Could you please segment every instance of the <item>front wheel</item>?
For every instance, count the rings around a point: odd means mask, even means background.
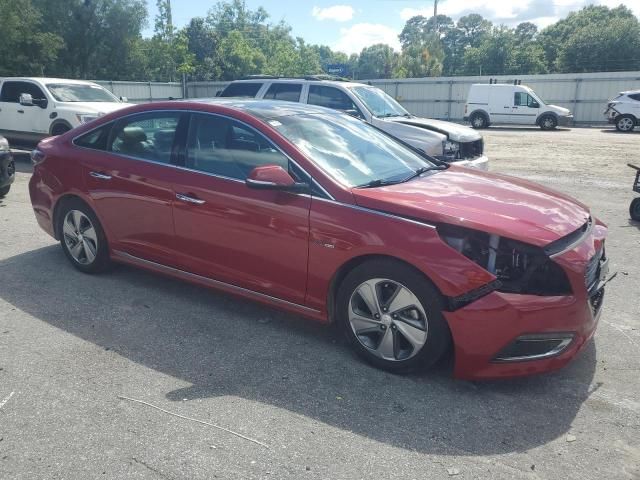
[[[619,132],[623,132],[625,133],[633,131],[635,126],[635,118],[630,115],[623,115],[616,119],[616,128]]]
[[[640,222],[640,198],[635,198],[631,203],[629,208],[631,220],[632,219]]]
[[[539,125],[542,130],[553,130],[556,128],[558,123],[556,118],[555,117],[551,115],[547,115],[541,119]]]
[[[391,260],[373,260],[358,266],[348,274],[340,286],[336,304],[338,320],[351,345],[360,356],[373,365],[389,371],[400,372],[429,368],[441,358],[450,344],[450,335],[447,323],[442,314],[443,305],[441,295],[422,274],[407,265]]]
[[[58,231],[62,248],[66,256],[77,269],[85,273],[96,273],[104,271],[110,266],[109,250],[106,238],[101,225],[91,208],[79,199],[67,200],[61,207],[58,217]]]

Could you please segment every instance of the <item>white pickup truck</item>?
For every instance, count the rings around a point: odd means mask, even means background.
[[[127,106],[126,99],[120,99],[98,84],[86,81],[49,78],[12,78],[0,78],[0,135],[4,136],[15,146],[32,146],[45,137],[61,134],[81,124],[97,118],[102,115]]]

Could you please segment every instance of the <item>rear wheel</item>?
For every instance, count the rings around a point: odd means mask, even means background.
[[[107,241],[100,223],[92,210],[83,202],[77,199],[67,200],[62,206],[58,218],[58,229],[61,245],[66,256],[77,269],[85,273],[98,273],[106,270],[110,265],[109,251]]]
[[[640,198],[636,198],[631,202],[629,212],[630,210],[630,216],[633,220],[638,221],[640,222]]]
[[[557,126],[558,123],[556,118],[554,116],[550,115],[546,115],[540,119],[539,125],[542,130],[554,130]]]
[[[482,129],[487,128],[489,123],[487,118],[486,115],[485,115],[481,113],[477,112],[472,114],[470,118],[470,122],[471,126],[475,129]]]
[[[398,372],[429,368],[440,359],[450,344],[450,336],[447,324],[442,314],[442,299],[439,293],[424,276],[409,266],[392,260],[367,261],[350,272],[339,287],[336,309],[341,327],[355,351],[368,362],[382,369]]]
[[[625,133],[633,131],[635,126],[636,121],[634,117],[630,115],[622,115],[616,119],[616,128],[619,132],[623,132]]]
[[[9,193],[11,186],[10,185],[0,188],[0,198],[4,197]]]

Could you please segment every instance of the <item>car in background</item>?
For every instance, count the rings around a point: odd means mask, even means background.
[[[469,122],[473,128],[479,129],[486,128],[493,124],[516,125],[536,125],[545,130],[552,130],[559,126],[566,126],[572,124],[573,116],[569,110],[559,106],[547,104],[529,87],[516,82],[512,84],[472,84],[469,90],[464,112],[464,120]]]
[[[220,92],[219,97],[236,97],[290,101],[311,104],[343,111],[361,119],[436,158],[451,163],[488,170],[488,159],[484,154],[484,144],[482,136],[468,127],[440,120],[422,118],[412,115],[394,99],[379,88],[370,85],[342,80],[334,80],[334,77],[320,75],[301,78],[284,78],[269,76],[255,76],[242,80],[233,81]]]
[[[8,141],[4,137],[0,136],[0,199],[9,193],[11,186],[15,179],[15,164],[13,159]]]
[[[59,135],[77,126],[95,119],[105,114],[130,105],[101,86],[92,82],[66,79],[23,77],[0,78],[0,133],[10,140],[13,146],[32,146],[45,137]]]
[[[621,92],[608,103],[604,114],[610,124],[614,124],[617,130],[621,132],[632,132],[636,126],[640,125],[640,90],[629,91]]]
[[[149,103],[113,113],[65,134],[43,140],[32,154],[35,169],[28,186],[37,223],[58,241],[71,264],[84,273],[104,271],[112,261],[133,265],[272,305],[323,322],[338,322],[356,351],[371,364],[392,371],[429,368],[449,350],[455,354],[455,375],[470,379],[508,377],[552,371],[568,363],[591,339],[601,312],[608,269],[605,248],[606,227],[581,202],[525,180],[464,168],[431,158],[364,122],[335,110],[289,102],[234,99]]]

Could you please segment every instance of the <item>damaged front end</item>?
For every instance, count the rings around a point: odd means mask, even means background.
[[[553,261],[545,249],[497,235],[453,225],[441,225],[436,228],[440,236],[448,245],[483,268],[496,277],[495,281],[477,290],[458,297],[449,299],[449,310],[456,310],[495,290],[500,292],[544,296],[570,295],[573,289],[563,268]]]

